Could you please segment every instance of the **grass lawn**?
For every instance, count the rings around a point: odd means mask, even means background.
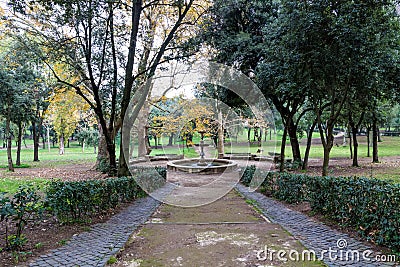
[[[150,154],[152,156],[154,156],[158,154],[185,154],[183,155],[187,158],[194,158],[199,157],[199,155],[193,147],[187,148],[185,146],[184,150],[182,146],[178,147],[172,147],[164,146],[166,147],[161,147],[157,149],[155,149],[153,148]]]
[[[23,147],[21,151],[21,159],[22,167],[55,167],[59,165],[76,163],[91,162],[95,162],[97,154],[92,153],[94,152],[92,147],[87,147],[83,154],[82,149],[77,143],[71,142],[70,148],[65,148],[65,155],[59,155],[59,151],[58,147],[52,147],[49,153],[47,148],[45,149],[39,148],[39,162],[33,162],[33,148],[30,147],[26,148]],[[7,149],[0,149],[0,168],[7,168],[8,164],[7,159]],[[12,147],[12,156],[14,164],[16,159],[16,147]]]
[[[382,142],[378,142],[378,149],[380,157],[391,156],[400,156],[400,137],[394,137],[382,136]],[[259,147],[257,145],[243,146],[237,146],[233,141],[232,146],[225,146],[225,153],[233,152],[238,153],[256,153]],[[345,146],[333,146],[330,156],[332,158],[350,158],[350,151],[349,144]],[[275,151],[280,154],[281,136],[279,133],[275,142],[274,140],[263,143],[263,149],[264,147],[263,155],[268,155],[268,152],[273,150],[273,146],[275,146],[276,144]],[[323,158],[323,147],[320,143],[319,145],[312,145],[310,152],[310,158]],[[359,157],[366,157],[368,146],[364,143],[359,143]],[[292,153],[289,139],[286,146],[285,153],[286,158],[292,158]],[[301,144],[300,149],[303,156],[307,146]],[[372,155],[372,147],[370,147],[370,152]],[[360,138],[362,142],[364,138]]]
[[[19,186],[27,185],[31,185],[39,187],[39,189],[43,189],[48,181],[47,179],[37,178],[33,179],[19,178],[0,178],[0,192],[5,192],[11,194],[15,193],[18,190]]]

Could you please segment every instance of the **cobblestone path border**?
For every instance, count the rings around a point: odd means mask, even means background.
[[[365,245],[361,242],[345,234],[331,228],[321,223],[314,221],[309,217],[299,212],[290,209],[286,207],[281,203],[258,192],[249,192],[247,187],[239,184],[235,188],[246,198],[255,201],[257,206],[266,217],[274,223],[279,224],[294,236],[309,250],[315,251],[317,256],[321,255],[322,251],[331,248],[338,253],[332,252],[333,260],[329,259],[328,253],[324,254],[325,256],[323,260],[328,266],[333,267],[349,266],[353,267],[394,266],[400,266],[393,262],[391,263],[371,261],[363,260],[362,253],[368,250],[373,251],[373,249]],[[347,256],[340,256],[339,251],[347,252],[355,250],[360,252],[360,261],[348,261],[345,259],[352,259],[351,255]],[[338,248],[338,240],[345,240],[348,244],[343,248]],[[380,253],[373,253],[374,256]],[[336,255],[338,260],[334,260]],[[341,257],[344,260],[340,261]]]
[[[144,198],[138,199],[132,204],[106,222],[92,226],[91,230],[72,237],[70,241],[65,245],[52,251],[48,254],[40,256],[30,263],[29,267],[77,267],[75,266],[84,267],[104,266],[110,258],[122,248],[128,240],[131,234],[152,215],[161,203],[149,196]]]

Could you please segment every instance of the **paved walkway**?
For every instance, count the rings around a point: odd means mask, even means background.
[[[159,202],[150,197],[136,200],[132,205],[125,209],[120,213],[111,218],[108,222],[94,225],[90,231],[82,233],[76,236],[72,237],[70,241],[65,245],[52,251],[51,253],[40,256],[28,266],[35,267],[52,267],[56,266],[77,267],[75,266],[83,267],[104,266],[110,258],[120,250],[125,244],[133,232],[151,216],[160,204]]]
[[[149,225],[149,219],[153,213],[150,223],[154,236],[153,242],[158,243],[162,239],[167,245],[165,255],[181,259],[181,264],[184,259],[180,245],[188,249],[189,245],[186,241],[174,240],[169,246],[167,241],[176,237],[175,231],[185,238],[189,239],[196,235],[195,251],[204,249],[205,244],[220,245],[224,242],[229,242],[219,247],[214,245],[211,251],[229,255],[234,258],[230,264],[218,266],[280,266],[283,262],[265,262],[257,258],[257,250],[263,249],[263,244],[270,244],[275,242],[271,247],[286,250],[295,249],[301,252],[305,250],[315,251],[317,258],[321,257],[322,251],[326,251],[322,260],[329,266],[350,266],[354,267],[371,266],[400,266],[393,263],[367,261],[362,258],[363,251],[373,251],[369,247],[345,234],[341,233],[313,220],[298,212],[288,209],[284,205],[257,192],[248,192],[247,188],[237,184],[236,189],[246,198],[252,200],[267,220],[254,219],[249,206],[244,207],[245,202],[236,198],[228,197],[211,204],[193,209],[175,207],[164,205],[164,218],[158,209],[160,203],[149,196],[138,200],[128,208],[113,217],[106,223],[94,225],[91,230],[74,237],[66,245],[38,258],[30,263],[30,267],[43,266],[78,266],[82,267],[97,266],[104,266],[110,257],[120,250],[140,225]],[[208,266],[204,264],[196,265],[196,260],[203,263],[206,259],[213,259],[209,251],[203,255],[190,259],[191,266]],[[241,242],[249,248],[236,250],[229,248],[229,244],[235,247]],[[357,250],[360,254],[360,261],[352,260],[353,255],[348,253]],[[284,266],[315,266],[315,262],[306,262],[306,265],[289,264]],[[296,238],[282,232],[279,224]],[[159,260],[164,258],[160,255],[160,245],[156,249]],[[299,240],[304,247],[296,246],[293,240]],[[175,251],[181,255],[172,255],[167,251]],[[176,266],[165,262],[165,266]],[[174,250],[172,246],[178,246],[179,249]],[[161,227],[159,232],[156,231],[157,227]],[[187,255],[195,255],[193,251]],[[367,255],[372,257],[377,253]],[[151,243],[144,246],[151,247]],[[144,264],[139,266],[153,266]],[[177,266],[190,266],[182,264]],[[215,266],[209,262],[209,266]],[[332,254],[328,253],[331,248]],[[343,243],[338,244],[338,240]]]
[[[273,222],[281,225],[300,241],[306,247],[310,250],[314,250],[319,258],[323,255],[324,262],[329,266],[335,267],[344,266],[360,267],[371,266],[400,266],[400,263],[393,263],[377,262],[375,259],[376,256],[381,257],[379,253],[373,252],[373,249],[356,240],[348,235],[337,231],[321,223],[313,221],[310,217],[306,216],[299,212],[287,208],[279,202],[256,192],[250,192],[242,185],[237,185],[236,189],[247,198],[256,201],[257,205],[264,215]],[[359,254],[359,260],[352,260],[357,258],[357,251]],[[329,250],[333,251],[329,256]],[[362,254],[365,252],[365,260]]]

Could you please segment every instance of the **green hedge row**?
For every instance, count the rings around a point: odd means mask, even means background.
[[[66,222],[83,221],[88,219],[91,214],[101,212],[115,207],[119,204],[145,195],[145,193],[138,185],[133,177],[122,177],[118,178],[111,178],[103,180],[93,180],[73,182],[66,182],[56,181],[49,183],[46,189],[46,205],[61,221]]]
[[[343,226],[351,227],[356,230],[367,239],[379,245],[383,245],[391,248],[399,252],[400,250],[400,184],[369,178],[347,177],[315,177],[302,174],[280,173],[269,172],[260,189],[265,193],[278,199],[283,200],[289,203],[299,203],[305,201],[309,202],[313,211],[327,216]],[[245,182],[252,178],[246,177]]]

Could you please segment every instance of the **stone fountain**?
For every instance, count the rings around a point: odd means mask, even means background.
[[[171,161],[167,163],[167,169],[173,171],[181,171],[191,173],[205,173],[203,174],[212,173],[221,173],[227,171],[229,172],[237,169],[237,164],[232,161],[224,159],[205,158],[204,148],[205,144],[204,145],[204,140],[200,140],[200,158],[190,159],[177,160]]]

